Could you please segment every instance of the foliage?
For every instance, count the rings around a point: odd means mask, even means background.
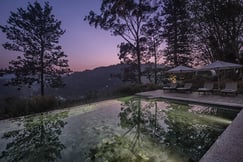
[[[29,105],[29,110],[35,112],[42,111],[46,111],[54,108],[57,107],[58,103],[58,100],[53,96],[37,96],[33,97],[30,101],[28,107]]]
[[[161,147],[153,142],[153,139],[145,137],[142,133],[148,133],[152,132],[152,128],[154,127],[154,123],[153,116],[151,113],[150,109],[152,106],[152,102],[144,106],[141,105],[141,100],[138,98],[131,98],[130,100],[126,100],[122,105],[120,115],[119,113],[121,127],[128,130],[122,135],[114,135],[110,138],[106,138],[101,141],[95,148],[90,150],[90,157],[91,161],[99,162],[100,161],[119,161],[123,162],[127,161],[136,162],[150,162],[159,160],[163,159],[165,154]]]
[[[146,51],[148,56],[149,54],[150,58],[154,58],[154,66],[153,70],[154,74],[154,83],[157,84],[158,80],[158,71],[157,66],[158,62],[162,57],[162,50],[158,50],[161,45],[163,41],[163,36],[162,31],[163,33],[162,24],[162,20],[160,20],[158,15],[157,15],[147,21],[147,24],[142,27],[143,34],[145,35],[146,39]]]
[[[122,50],[121,54],[124,55],[120,58],[128,58],[127,54],[132,55],[128,57],[131,59],[133,56],[137,61],[136,63],[137,65],[138,78],[136,82],[141,83],[141,71],[140,66],[142,58],[141,50],[142,36],[141,32],[141,28],[146,22],[148,18],[157,8],[151,5],[150,1],[146,0],[138,0],[140,1],[128,0],[125,1],[121,0],[106,0],[102,2],[100,10],[101,14],[97,14],[93,11],[90,11],[89,15],[84,18],[88,21],[90,25],[94,25],[95,27],[99,26],[101,29],[110,31],[113,35],[122,37],[126,42],[126,43],[121,44]]]
[[[131,139],[121,136],[114,135],[114,136],[108,139],[103,139],[101,143],[95,148],[90,151],[90,158],[92,162],[102,162],[106,161],[111,162],[153,162],[160,159],[160,154],[162,154],[158,149],[155,153],[154,148],[146,149],[146,147],[153,147],[147,145],[143,148],[139,147],[134,148],[133,150],[131,149],[132,145]],[[148,144],[150,143],[145,143]]]
[[[191,29],[190,16],[188,10],[188,1],[186,0],[165,0],[164,2],[163,0],[162,11],[162,16],[164,17],[163,28],[164,28],[163,35],[165,39],[167,47],[166,47],[164,55],[166,60],[166,63],[176,66],[180,65],[184,65],[191,66],[192,64],[193,59],[191,55],[191,46],[190,48],[191,40]]]
[[[136,65],[138,61],[138,58],[136,52],[136,48],[133,46],[131,44],[122,42],[119,46],[118,44],[119,51],[118,56],[121,61],[121,63],[131,65]],[[140,63],[147,63],[151,57],[151,55],[146,51],[148,50],[146,46],[147,44],[146,37],[145,39],[144,37],[140,39]]]
[[[190,108],[190,106],[186,104],[181,104],[173,103],[168,106],[169,110],[166,113],[167,118],[166,118],[165,122],[167,125],[168,131],[165,135],[165,143],[170,147],[184,154],[190,155],[191,161],[198,161],[202,157],[217,138],[225,129],[229,123],[223,123],[216,120],[211,120],[208,116],[208,114],[214,113],[218,110],[214,109],[205,109],[205,108],[201,110],[200,107],[195,109]],[[201,112],[198,114],[199,111],[203,111]]]
[[[130,64],[129,66],[124,68],[123,70],[122,81],[125,82],[132,82],[130,83],[135,84],[137,81],[137,72],[136,68],[137,70],[137,65],[135,64]]]
[[[59,158],[61,158],[61,151],[66,147],[59,141],[59,136],[66,123],[62,119],[66,117],[68,113],[64,112],[63,113],[52,115],[42,115],[38,117],[27,117],[24,122],[24,129],[16,130],[4,133],[3,138],[13,140],[7,144],[6,149],[0,157],[4,159],[9,162],[20,161],[34,161],[38,158],[38,161],[54,161]]]
[[[148,100],[141,100],[141,98],[132,98],[129,100],[125,99],[121,106],[121,111],[119,115],[121,127],[125,130],[125,133],[121,135],[114,135],[109,138],[103,139],[95,148],[90,151],[90,158],[94,161],[157,161],[155,160],[169,161],[172,156],[175,161],[178,157],[181,161],[198,161],[227,126],[233,117],[220,117],[224,112],[215,108],[196,105],[197,106],[180,103],[161,103],[160,101]],[[210,115],[214,113],[214,117]]]
[[[159,67],[157,63],[153,63],[155,64],[151,64],[151,66],[146,67],[143,71],[143,76],[144,76],[148,79],[150,83],[159,84],[159,85],[163,84],[163,83],[167,76],[167,73],[166,72],[169,68],[165,66],[163,68],[163,64],[162,67]],[[155,60],[157,59],[158,62],[158,56],[160,55],[157,55]]]
[[[122,102],[126,102],[134,98],[134,96],[126,96],[124,97],[118,98],[117,100]]]
[[[223,0],[217,0],[213,1],[207,0],[191,0],[191,8],[190,10],[193,17],[194,27],[195,28],[194,37],[195,46],[197,49],[197,53],[200,53],[199,57],[201,61],[206,62],[211,62],[216,60],[220,60],[238,63],[243,63],[242,49],[243,35],[243,4],[242,0],[227,1]]]
[[[55,97],[51,96],[38,96],[28,99],[23,98],[11,97],[4,99],[2,99],[0,103],[1,103],[0,107],[1,109],[1,113],[0,118],[13,117],[15,117],[29,114],[42,112],[54,109],[55,108],[57,108],[58,104],[59,104],[57,99]]]
[[[86,92],[85,96],[83,100],[86,102],[89,102],[98,98],[98,91],[96,90],[92,91],[90,91]]]
[[[37,1],[33,4],[29,3],[26,9],[18,8],[17,12],[12,12],[7,22],[9,24],[4,26],[0,26],[3,32],[11,42],[7,42],[3,45],[4,49],[21,52],[23,56],[18,56],[16,60],[12,60],[8,69],[7,70],[8,73],[14,73],[15,75],[8,84],[9,85],[18,86],[19,89],[24,85],[32,86],[34,84],[40,84],[41,94],[43,97],[44,93],[44,86],[57,87],[65,86],[64,85],[61,79],[63,74],[67,74],[71,71],[68,67],[68,60],[64,59],[67,57],[61,50],[61,46],[58,45],[60,36],[66,32],[61,29],[61,21],[58,21],[51,12],[52,12],[52,7],[46,2],[43,8]]]
[[[150,84],[142,84],[144,85],[134,84],[122,87],[117,89],[115,93],[117,93],[123,95],[134,95],[135,93],[147,91],[159,89],[160,87],[161,86],[152,83]]]

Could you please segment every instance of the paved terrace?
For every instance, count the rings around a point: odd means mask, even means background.
[[[231,95],[227,95],[221,96],[223,95],[217,95],[205,94],[196,92],[190,93],[178,93],[160,90],[156,90],[154,91],[150,91],[146,92],[138,93],[135,95],[143,96],[151,98],[161,98],[177,100],[183,101],[187,101],[199,103],[210,104],[215,105],[228,106],[241,109],[243,108],[243,96],[242,94],[236,95],[238,96]]]
[[[240,111],[240,112],[231,124],[227,128],[202,158],[199,162],[243,162],[243,110]],[[154,91],[144,92],[136,94],[137,95],[152,98],[162,98],[176,100],[194,102],[206,104],[219,105],[224,106],[228,106],[232,108],[243,109],[243,99],[243,95],[241,94],[237,96],[226,96],[206,94],[199,94],[198,92],[188,93],[183,93],[165,92],[162,90],[156,90]]]

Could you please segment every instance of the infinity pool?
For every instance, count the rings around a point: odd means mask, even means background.
[[[84,105],[43,114],[25,117],[9,120],[4,120],[0,121],[0,162],[8,161],[12,162],[17,161],[40,161],[87,162],[91,161],[104,162],[115,162],[119,161],[130,162],[177,162],[198,161],[220,135],[232,121],[239,111],[224,108],[174,102],[162,100],[151,100],[134,97],[129,97],[116,100],[108,100],[88,105]]]

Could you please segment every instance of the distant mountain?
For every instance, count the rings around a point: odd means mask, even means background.
[[[125,84],[119,77],[123,73],[123,69],[128,66],[126,65],[119,64],[117,65],[113,65],[105,67],[99,67],[92,70],[86,70],[82,72],[75,72],[70,75],[63,78],[64,82],[67,85],[65,86],[66,87],[53,89],[54,88],[47,88],[46,90],[46,94],[47,94],[64,97],[65,98],[73,98],[77,99],[82,98],[86,95],[90,93],[96,93],[102,95],[106,95],[111,92],[115,89],[120,87]],[[34,86],[34,88],[25,88],[19,91],[15,87],[3,86],[3,85],[10,77],[11,76],[7,76],[5,77],[1,77],[0,80],[0,97],[17,96],[26,96],[35,95],[39,93],[36,89],[37,85]]]
[[[25,96],[29,96],[36,95],[38,92],[38,88],[37,86],[39,85],[33,85],[32,88],[24,87],[20,90],[17,90],[17,87],[11,86],[5,86],[6,83],[15,76],[11,74],[6,74],[8,75],[3,75],[5,76],[0,77],[0,98],[11,97]]]
[[[86,70],[82,72],[75,72],[72,74],[66,77],[64,77],[64,83],[67,85],[63,88],[55,89],[48,89],[48,93],[55,95],[58,95],[67,98],[81,98],[89,93],[96,93],[102,95],[107,95],[107,93],[111,93],[113,90],[118,88],[125,84],[119,77],[123,73],[123,69],[128,66],[126,65],[119,64],[117,65],[113,65],[105,67],[99,67],[95,69],[91,70]]]
[[[75,72],[63,78],[64,82],[66,86],[62,88],[46,88],[46,95],[52,95],[59,96],[64,98],[73,99],[81,99],[88,95],[94,95],[103,96],[112,95],[112,92],[118,88],[126,84],[130,84],[121,80],[123,75],[124,69],[130,65],[118,64],[117,65],[113,65],[105,67],[99,67],[92,70],[87,70],[80,72]],[[0,97],[17,96],[29,96],[36,95],[40,94],[39,89],[39,85],[35,85],[30,88],[24,88],[19,91],[14,87],[7,87],[2,85],[7,82],[7,80],[15,76],[11,75],[8,75],[4,77],[0,77]],[[141,66],[141,70],[144,71],[149,68],[153,68],[153,64],[144,64]],[[143,83],[149,83],[148,79],[144,76],[142,78]],[[158,68],[165,68],[165,65],[159,65]]]
[[[14,87],[4,86],[5,82],[6,84],[6,79],[2,79],[1,77],[0,82],[0,98],[4,97],[15,96],[19,96],[23,95],[21,93],[21,91],[19,91]]]

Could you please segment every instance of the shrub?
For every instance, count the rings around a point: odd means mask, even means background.
[[[120,88],[115,92],[120,94],[123,95],[135,95],[133,94],[145,91],[155,90],[160,88],[160,86],[155,84],[149,83],[151,84],[136,84],[123,87]]]
[[[53,109],[56,107],[57,107],[58,103],[56,98],[52,96],[35,96],[37,97],[33,97],[29,102],[28,107],[28,111],[33,112],[42,112]]]
[[[7,99],[2,99],[0,103],[1,108],[0,109],[0,119],[5,118],[11,117],[15,117],[25,115],[47,111],[55,108],[58,106],[58,102],[56,98],[52,96],[46,96],[40,97],[42,96],[38,96],[29,99],[25,98],[11,97],[5,98]]]
[[[91,91],[86,92],[86,95],[85,93],[83,100],[86,102],[88,102],[96,100],[98,97],[98,91],[96,90]]]
[[[1,107],[2,111],[1,109],[1,115],[7,116],[10,117],[19,116],[25,114],[25,110],[24,112],[26,105],[27,107],[27,101],[24,99],[19,98],[15,97],[9,97],[7,98],[3,100],[2,99]]]

